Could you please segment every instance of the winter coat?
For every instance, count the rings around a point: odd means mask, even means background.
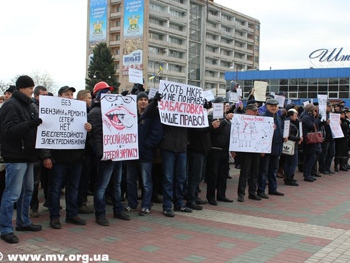
[[[163,138],[163,126],[160,121],[159,115],[149,115],[144,113],[144,114],[138,116],[138,135],[139,157],[139,161],[153,162],[154,156],[155,156],[155,152],[159,144]]]
[[[6,163],[12,163],[35,162],[39,160],[39,150],[35,149],[37,126],[32,122],[39,118],[38,117],[36,109],[32,104],[32,100],[19,91],[15,91],[10,99],[4,103],[0,111],[1,148],[1,154]]]
[[[318,129],[320,122],[320,118],[316,118],[311,114],[313,113],[304,111],[300,116],[301,118],[303,130],[303,138],[304,136],[303,145],[303,151],[305,154],[316,153],[321,153],[322,151],[321,145],[320,143],[314,144],[306,144],[307,139],[306,138],[307,134],[311,132],[315,132],[315,128],[314,128],[316,125],[316,131],[320,130]]]
[[[273,117],[272,113],[267,110],[265,112],[261,114],[261,116],[272,117],[274,118],[274,122],[275,126],[274,132],[272,140],[271,153],[271,155],[275,156],[279,156],[282,154],[283,144],[283,123],[281,119],[277,114],[277,112]]]

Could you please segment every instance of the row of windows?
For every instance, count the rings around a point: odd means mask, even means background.
[[[312,79],[285,79],[261,80],[270,83],[267,87],[267,93],[283,91],[289,98],[317,98],[317,94],[323,94],[328,95],[329,98],[349,98],[350,82],[350,78],[323,78],[319,79],[316,78]],[[254,80],[246,80],[244,81],[238,81],[243,89],[245,98],[248,96],[254,84]]]

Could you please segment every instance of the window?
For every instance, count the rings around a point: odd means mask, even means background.
[[[158,5],[154,3],[150,3],[150,9],[152,9],[158,11],[164,12],[165,10],[166,9],[162,6]]]
[[[163,26],[163,24],[164,22],[158,19],[154,18],[151,17],[149,21],[150,21],[150,24],[159,25],[159,26]]]
[[[149,37],[150,39],[159,40],[163,40],[163,35],[151,32],[149,33]]]
[[[229,21],[231,21],[231,17],[229,15],[223,14],[222,15],[222,19]]]
[[[173,44],[175,44],[182,45],[183,41],[184,40],[175,37],[169,36],[169,42]]]
[[[173,16],[180,17],[184,17],[185,16],[185,12],[172,9],[170,9],[170,14]]]
[[[169,29],[170,28],[180,31],[184,30],[183,29],[183,26],[178,25],[173,23],[170,23],[169,25]]]
[[[169,55],[171,57],[178,58],[182,59],[183,57],[184,52],[183,54],[183,52],[179,52],[174,50],[170,50]]]
[[[178,72],[184,72],[183,69],[183,67],[178,65],[170,64],[168,65],[168,69],[169,71]]]

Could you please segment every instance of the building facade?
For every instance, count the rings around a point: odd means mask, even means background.
[[[268,82],[267,93],[283,91],[287,97],[293,100],[298,100],[313,99],[317,98],[317,94],[327,95],[329,99],[346,99],[350,98],[350,68],[311,68],[309,69],[274,70],[264,70],[236,71],[226,72],[225,77],[228,87],[231,80],[237,81],[240,85],[242,89],[244,98],[246,99],[254,85],[254,81],[264,81]]]
[[[114,56],[116,71],[122,89],[130,89],[134,83],[129,83],[128,72],[125,65],[131,51],[133,44],[142,56],[142,61],[137,67],[143,70],[144,84],[146,89],[152,87],[158,88],[160,79],[193,85],[216,91],[226,89],[225,73],[231,68],[238,70],[249,70],[259,68],[260,24],[258,20],[217,4],[213,1],[203,0],[174,0],[170,1],[160,0],[106,0],[106,41]],[[131,21],[142,22],[143,32],[127,42],[128,31],[127,22],[135,29]],[[131,4],[142,9],[142,13],[131,16],[129,12]],[[87,51],[87,58],[91,53],[94,42],[89,39]],[[88,24],[92,24],[91,7],[88,17]],[[101,2],[101,0],[89,0],[89,7],[93,6],[95,1]],[[88,37],[91,36],[91,25],[88,29]]]

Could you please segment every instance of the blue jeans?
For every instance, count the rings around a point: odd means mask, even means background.
[[[33,173],[34,167],[34,163],[5,163],[6,175],[6,186],[2,196],[0,212],[0,228],[1,236],[13,232],[12,218],[14,210],[14,205],[17,201],[17,213],[16,226],[27,226],[31,224],[29,216],[29,209],[33,191],[34,185],[34,177]]]
[[[335,142],[334,140],[332,141],[325,141],[321,144],[322,148],[322,152],[319,155],[319,171],[321,172],[330,171],[331,169],[331,167],[332,161],[335,155]]]
[[[137,199],[138,193],[137,181],[139,177],[140,173],[142,177],[143,186],[142,197],[142,202],[141,207],[144,208],[151,209],[151,201],[153,188],[152,177],[152,170],[153,162],[144,162],[136,160],[137,161],[127,161],[127,189],[128,205],[133,208],[137,207],[138,203]]]
[[[123,206],[121,202],[121,189],[120,184],[121,186],[122,172],[122,162],[118,161],[119,162],[109,161],[103,161],[97,160],[97,166],[98,172],[96,177],[94,193],[94,202],[95,216],[98,217],[106,214],[106,210],[105,197],[106,189],[111,179],[112,183],[111,199],[113,204],[113,208],[114,212],[120,212],[123,210]]]
[[[279,156],[277,156],[269,154],[265,154],[260,160],[260,171],[258,181],[258,193],[262,193],[265,192],[266,186],[266,180],[268,180],[268,182],[269,192],[273,192],[277,191],[277,185],[276,174],[278,169],[279,163]]]
[[[72,164],[54,163],[53,165],[52,172],[48,179],[48,199],[49,203],[50,219],[56,219],[60,217],[60,202],[61,190],[64,184],[65,186],[66,218],[73,218],[78,215],[78,189],[81,175],[82,167],[82,163]]]
[[[205,162],[206,160],[206,156],[202,154],[193,152],[188,152],[188,161],[187,165],[188,175],[188,184],[187,188],[186,197],[188,203],[195,203],[197,190],[205,172],[206,166]]]
[[[293,179],[294,177],[295,172],[297,164],[298,164],[298,151],[296,147],[294,155],[285,155],[284,158],[284,174],[286,179]]]
[[[168,211],[172,210],[172,200],[176,208],[184,207],[183,197],[184,199],[184,186],[186,182],[186,162],[187,156],[186,152],[180,153],[162,149],[161,152],[162,163],[163,173],[163,211]]]

